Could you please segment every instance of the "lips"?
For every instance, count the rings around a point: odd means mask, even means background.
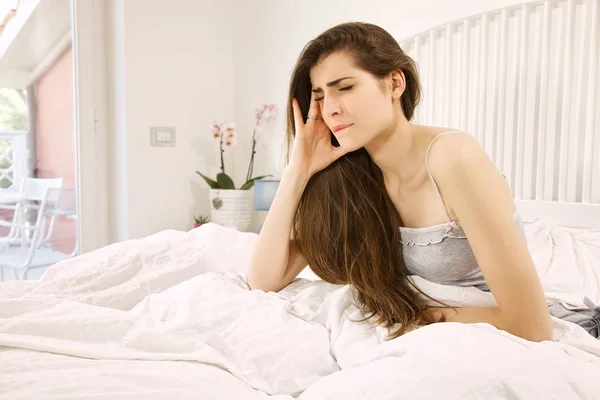
[[[335,126],[332,128],[332,132],[335,133],[341,130],[351,126],[353,124],[343,124]]]

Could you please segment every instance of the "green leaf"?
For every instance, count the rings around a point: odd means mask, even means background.
[[[223,173],[219,173],[218,175],[217,173],[217,181],[220,189],[235,189],[235,186],[233,181],[227,174]]]
[[[272,177],[272,175],[265,175],[263,176],[259,176],[251,179],[245,183],[241,186],[240,190],[248,190],[252,188],[254,186],[255,180],[258,180],[263,179],[268,177]]]
[[[209,178],[198,171],[195,172],[202,177],[209,186],[210,187],[213,189],[217,189],[219,188],[219,184],[215,181]]]
[[[200,224],[204,224],[210,222],[210,218],[209,216],[199,215],[198,217],[194,216],[195,223]]]

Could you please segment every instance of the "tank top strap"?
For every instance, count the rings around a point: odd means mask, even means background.
[[[449,216],[447,212],[446,207],[438,187],[430,171],[428,166],[428,162],[429,152],[434,142],[440,137],[449,133],[464,132],[460,130],[453,130],[449,131],[443,132],[435,136],[429,144],[426,151],[425,159],[425,163],[426,169],[433,186],[441,205],[443,213],[447,223],[451,223],[452,221]]]

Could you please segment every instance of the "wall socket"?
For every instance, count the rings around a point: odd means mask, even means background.
[[[174,147],[176,143],[176,136],[174,127],[150,127],[150,138],[151,146],[164,147],[162,146]]]

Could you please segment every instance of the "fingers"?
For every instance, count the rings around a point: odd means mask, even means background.
[[[315,120],[321,117],[320,108],[319,104],[315,99],[315,93],[311,91],[311,97],[309,109],[308,114],[311,118]]]
[[[305,124],[304,122],[306,117],[306,124],[315,121],[322,119],[320,109],[319,103],[315,99],[315,94],[316,93],[312,92],[310,101],[309,110],[307,116],[302,116],[302,112],[300,106],[296,98],[292,98],[292,104],[294,119],[294,123],[296,132],[298,132]],[[309,116],[312,118],[307,118]]]
[[[292,103],[294,118],[295,129],[296,133],[298,132],[304,123],[299,105],[296,99],[294,98],[293,97],[292,102]]]

